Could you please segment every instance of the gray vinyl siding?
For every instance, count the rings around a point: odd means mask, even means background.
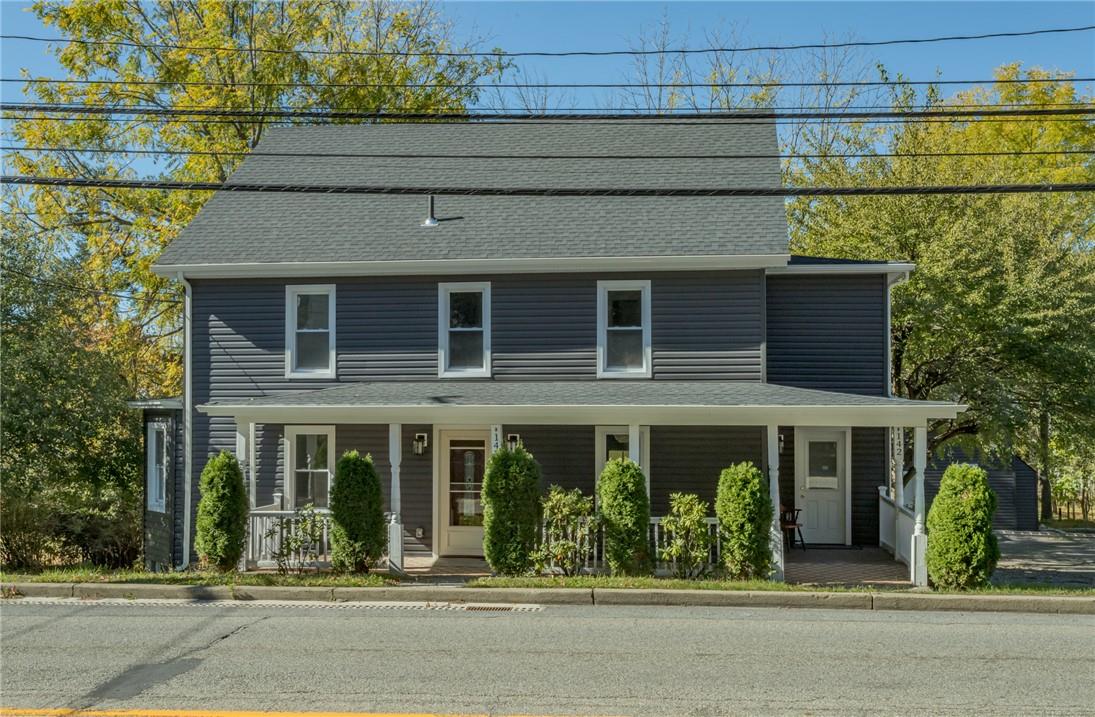
[[[827,276],[787,275],[767,277],[766,354],[767,381],[774,383],[806,388],[873,395],[887,395],[886,279],[885,275],[831,275]]]
[[[1009,464],[992,461],[979,461],[966,455],[962,450],[952,446],[947,449],[944,457],[930,462],[925,472],[925,496],[929,509],[938,492],[942,475],[951,463],[971,462],[979,465],[986,470],[990,487],[997,496],[997,509],[992,522],[996,530],[1037,530],[1038,524],[1036,495],[1037,487],[1037,475],[1028,465],[1016,458]]]
[[[764,428],[757,426],[651,426],[650,431],[650,455],[651,513],[655,516],[665,516],[669,511],[669,495],[676,492],[694,493],[709,504],[712,514],[719,476],[722,470],[732,463],[750,461],[759,467],[764,465]]]
[[[566,489],[580,488],[585,495],[592,495],[595,486],[596,460],[595,427],[591,425],[562,426],[556,425],[507,425],[503,427],[504,434],[517,433],[526,449],[533,455],[541,467],[542,480],[541,487],[545,492],[550,485],[558,485]]]
[[[1015,458],[1012,464],[1015,475],[1015,511],[1016,515],[1015,530],[1037,530],[1039,526],[1039,520],[1037,499],[1038,481],[1037,472],[1021,459]]]

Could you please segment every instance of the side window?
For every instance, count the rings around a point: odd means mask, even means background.
[[[147,507],[148,511],[165,512],[166,508],[166,483],[168,468],[168,453],[167,430],[166,424],[158,422],[149,422],[146,427],[146,495]]]
[[[331,285],[311,285],[307,286],[286,286],[286,378],[334,378],[336,373],[335,329],[335,287]]]
[[[491,373],[491,308],[489,283],[439,283],[438,306],[439,310],[438,333],[438,374],[442,377],[489,377]]]
[[[292,507],[297,509],[309,504],[316,508],[325,509],[329,507],[329,496],[334,470],[334,426],[310,426],[286,427],[286,438],[288,445],[288,492],[292,499]]]
[[[597,346],[598,376],[604,378],[621,378],[650,377],[652,373],[651,329],[651,293],[649,281],[600,281],[598,285],[598,341]]]

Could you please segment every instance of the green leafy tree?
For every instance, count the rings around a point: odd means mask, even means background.
[[[720,524],[721,554],[728,577],[732,579],[767,579],[771,571],[770,528],[773,517],[773,508],[766,481],[760,469],[749,461],[729,466],[721,472],[717,489],[715,508]]]
[[[597,486],[599,522],[603,529],[605,561],[613,575],[643,575],[652,571],[649,540],[650,508],[645,476],[638,464],[626,458],[617,458],[607,462],[599,478]]]
[[[939,491],[933,501],[927,517],[928,544],[926,558],[929,577],[933,585],[940,588],[964,590],[988,585],[1000,555],[996,538],[992,530],[992,523],[997,503],[996,495],[989,486],[987,473],[984,469],[968,464],[951,464],[941,478]]]
[[[502,448],[493,452],[487,464],[482,486],[484,545],[484,557],[494,572],[503,575],[522,575],[533,566],[540,521],[540,492],[541,469],[532,454],[520,445],[514,449]]]
[[[370,454],[362,457],[356,450],[344,453],[337,463],[334,483],[330,491],[332,567],[337,571],[368,573],[369,569],[380,559],[387,545],[386,525],[384,520],[381,485]]]
[[[245,491],[242,472],[235,456],[227,451],[221,451],[218,455],[211,457],[203,469],[200,480],[200,499],[197,510],[196,523],[195,549],[202,564],[223,571],[235,570],[243,553],[248,519],[248,499]]]

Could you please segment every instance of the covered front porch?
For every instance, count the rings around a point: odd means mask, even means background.
[[[506,382],[494,381],[356,383],[335,388],[199,406],[215,420],[234,421],[237,453],[245,469],[253,507],[248,559],[256,565],[263,560],[262,521],[283,520],[306,502],[318,506],[321,519],[336,457],[351,448],[371,455],[381,476],[390,523],[388,556],[393,570],[402,571],[431,560],[482,555],[481,508],[478,492],[487,456],[507,443],[521,442],[541,462],[545,490],[551,483],[593,494],[600,469],[609,458],[627,456],[645,470],[652,507],[651,547],[656,550],[662,537],[659,526],[673,492],[695,493],[712,505],[720,470],[731,463],[749,460],[766,472],[774,506],[799,511],[810,559],[825,545],[894,547],[884,539],[896,519],[886,512],[880,491],[893,492],[891,441],[895,426],[914,426],[918,477],[910,488],[915,499],[913,528],[905,555],[913,583],[926,584],[923,563],[923,468],[926,463],[925,425],[930,418],[955,416],[960,406],[802,389],[771,384],[725,381],[643,381]],[[799,555],[786,560],[779,509],[771,525],[775,579],[784,579]],[[595,550],[588,569],[597,571],[599,550]],[[719,529],[712,514],[709,530]]]

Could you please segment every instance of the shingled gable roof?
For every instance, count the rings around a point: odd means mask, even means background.
[[[780,197],[528,197],[440,196],[436,200],[437,227],[423,228],[427,198],[415,196],[218,192],[157,261],[157,271],[165,274],[196,267],[368,263],[626,258],[655,262],[670,257],[749,259],[758,267],[786,263],[788,238],[783,201]],[[233,174],[228,183],[553,188],[703,188],[777,186],[780,180],[775,126],[769,122],[678,122],[660,123],[511,123],[342,125],[271,128],[255,150],[267,153],[343,154],[356,153],[456,155],[451,158],[380,158],[249,156]],[[604,159],[622,155],[684,155],[688,158]],[[547,159],[530,157],[542,155],[598,155],[596,159]],[[702,159],[711,154],[761,156],[742,159]],[[476,154],[513,155],[521,159],[465,158]]]

